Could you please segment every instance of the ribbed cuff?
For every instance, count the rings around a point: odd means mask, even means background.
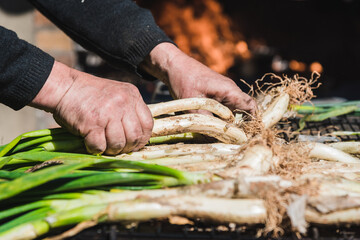
[[[7,90],[6,95],[1,97],[2,103],[10,107],[15,110],[18,110],[29,104],[36,96],[39,92],[45,83],[52,69],[54,62],[54,58],[48,54],[33,46],[29,46],[29,58],[27,66],[24,66],[23,76],[19,76],[15,82],[11,84]]]
[[[136,40],[126,52],[124,57],[128,62],[134,66],[138,66],[144,59],[146,56],[150,54],[151,50],[159,44],[164,42],[168,42],[174,44],[175,46],[175,43],[158,27],[155,28],[157,29],[146,29],[140,33],[138,38],[136,38]]]
[[[125,55],[126,62],[128,62],[131,66],[137,75],[146,80],[153,81],[157,79],[157,78],[149,74],[138,67],[139,64],[143,61],[145,57],[149,55],[152,50],[159,44],[164,42],[168,42],[176,45],[158,26],[156,31],[145,30],[132,46],[128,50]]]

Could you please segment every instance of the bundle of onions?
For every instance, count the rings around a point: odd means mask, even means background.
[[[140,221],[177,216],[224,223],[251,224],[265,224],[265,232],[276,231],[287,214],[294,229],[305,234],[307,223],[331,224],[360,222],[360,185],[358,181],[360,173],[359,147],[359,143],[338,143],[332,144],[287,142],[279,138],[275,126],[292,107],[310,99],[313,95],[311,90],[318,77],[314,75],[310,82],[297,76],[293,79],[279,77],[269,74],[277,83],[259,87],[258,93],[259,114],[251,121],[235,121],[234,115],[228,108],[213,100],[202,98],[183,99],[148,106],[155,118],[153,133],[149,145],[137,152],[112,157],[81,154],[84,149],[83,140],[62,129],[41,130],[22,134],[6,145],[0,147],[0,223],[0,239],[32,239],[50,232],[54,228],[78,224],[75,228],[64,233],[58,239],[74,235],[83,229],[105,221]],[[190,110],[207,110],[216,116],[185,114],[167,116],[167,114]],[[161,144],[187,142],[189,139],[202,144]],[[211,137],[212,144],[203,135]]]

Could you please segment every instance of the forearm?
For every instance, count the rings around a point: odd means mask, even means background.
[[[83,1],[65,0],[61,1],[55,0],[29,0],[46,16],[57,25],[66,33],[85,48],[98,54],[110,63],[118,66],[126,62],[135,68],[146,57],[155,46],[162,42],[167,42],[171,41],[159,27],[155,23],[150,11],[139,7],[132,0],[99,0]]]
[[[54,60],[51,56],[43,52],[39,49],[24,41],[18,38],[15,33],[0,26],[0,49],[1,53],[0,60],[0,102],[16,110],[20,109],[31,102],[43,86],[49,75],[53,66]]]

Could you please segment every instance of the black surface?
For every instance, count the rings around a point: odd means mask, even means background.
[[[360,132],[360,117],[358,116],[347,115],[340,117],[335,117],[327,119],[321,122],[307,122],[305,128],[300,133],[306,135],[311,135],[315,136],[319,135],[323,136],[329,133],[336,131],[347,131]],[[299,129],[298,119],[287,122],[283,122],[278,125],[279,128],[285,130],[291,127],[292,131]],[[339,140],[344,141],[360,141],[360,135],[347,135],[343,136],[338,136]]]
[[[198,239],[233,240],[239,239],[243,240],[260,239],[273,239],[275,238],[265,237],[256,238],[257,228],[249,228],[238,226],[227,231],[220,231],[214,226],[201,227],[171,225],[166,222],[161,222],[150,222],[139,224],[138,227],[127,229],[120,225],[112,224],[98,226],[87,230],[69,239],[72,240],[97,240],[101,239],[112,240],[135,240],[158,239],[176,240],[177,239],[189,239],[193,240]],[[349,227],[337,227],[311,226],[308,230],[308,234],[301,239],[305,240],[309,239],[318,240],[356,240],[360,239],[360,234],[359,227],[355,226]],[[299,239],[295,234],[291,234],[278,238],[283,240],[290,239]]]

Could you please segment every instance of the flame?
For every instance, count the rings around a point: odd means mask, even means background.
[[[293,71],[300,72],[304,72],[306,69],[306,64],[302,62],[294,60],[291,60],[289,63],[289,68]]]
[[[195,1],[177,0],[171,1],[162,1],[161,7],[152,9],[153,13],[158,25],[171,37],[181,50],[218,72],[224,74],[234,63],[235,58],[238,56],[245,58],[250,58],[250,53],[246,41],[241,41],[242,37],[239,33],[232,32],[232,25],[229,17],[224,14],[221,5],[215,0],[199,0]]]
[[[251,56],[251,54],[248,48],[248,44],[244,41],[240,41],[236,44],[235,48],[237,52],[241,57],[245,59],[249,59]]]
[[[312,63],[311,63],[310,67],[310,71],[312,72],[317,71],[315,72],[322,73],[323,71],[323,66],[318,62],[314,62]]]

